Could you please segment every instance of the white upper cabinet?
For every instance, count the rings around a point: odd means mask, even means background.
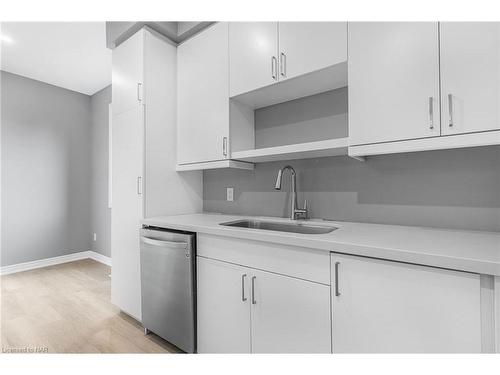
[[[481,325],[480,276],[476,274],[347,255],[331,254],[332,290],[333,352],[338,353],[420,353],[474,353],[481,352]]]
[[[348,36],[349,115],[349,129],[350,145],[357,145],[438,136],[440,136],[439,86],[438,24],[434,22],[408,22],[400,23],[378,22],[374,23],[366,22],[358,23],[349,23]]]
[[[230,97],[247,92],[278,82],[278,22],[230,22],[229,27],[230,88]]]
[[[182,164],[222,160],[229,157],[229,106],[228,23],[220,22],[178,46],[177,55],[178,77],[178,90],[177,144],[178,148],[177,157],[177,163]]]
[[[112,55],[112,90],[113,114],[116,115],[136,107],[141,103],[143,92],[143,45],[144,31],[141,30],[135,34],[118,46],[120,47],[114,49]]]
[[[295,77],[340,63],[347,60],[347,22],[279,22],[279,79],[282,80]]]
[[[230,96],[232,97],[271,85],[278,82],[297,77],[347,61],[347,22],[232,22],[229,27],[230,71]],[[304,86],[312,84],[304,82]]]
[[[484,131],[500,129],[500,22],[445,22],[440,24],[441,54],[441,72],[442,116],[443,120],[442,131],[443,135]]]

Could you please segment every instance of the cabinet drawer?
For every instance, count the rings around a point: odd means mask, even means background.
[[[203,234],[198,234],[197,241],[197,254],[203,257],[215,259],[294,277],[329,285],[330,278],[329,252],[300,247],[296,247],[243,239],[236,239]]]

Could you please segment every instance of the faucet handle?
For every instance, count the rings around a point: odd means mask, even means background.
[[[297,208],[295,211],[295,218],[298,216],[302,216],[303,219],[307,219],[308,214],[307,211],[307,200],[304,200],[304,204],[303,208]]]

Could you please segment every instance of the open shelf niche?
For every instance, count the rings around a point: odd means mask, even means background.
[[[336,89],[277,103],[260,107],[265,101],[257,101],[254,96],[249,100],[240,101],[240,97],[231,98],[231,159],[243,162],[254,163],[344,155],[348,155],[348,124],[347,85]],[[249,137],[254,141],[249,143]]]

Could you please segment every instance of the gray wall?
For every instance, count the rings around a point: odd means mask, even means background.
[[[91,232],[97,234],[96,241],[91,242],[91,250],[98,252],[106,256],[111,256],[111,238],[110,234],[111,222],[111,213],[108,207],[108,182],[109,160],[108,156],[109,140],[109,128],[108,130],[109,108],[108,106],[111,101],[111,86],[109,86],[91,96],[90,100],[91,122],[91,199],[91,215],[90,220]]]
[[[310,142],[333,138],[339,138],[348,136],[348,96],[347,87],[334,90],[259,109],[255,111],[255,142],[256,148],[261,148],[293,144],[304,142]]]
[[[500,231],[500,147],[490,147],[439,151],[371,157],[364,163],[345,157],[338,157],[298,160],[288,162],[298,171],[299,205],[307,198],[312,217],[338,220],[478,230]],[[204,210],[210,212],[273,216],[284,216],[288,214],[289,190],[289,175],[287,171],[282,191],[274,191],[274,186],[277,169],[288,163],[282,162],[257,164],[254,171],[232,170],[213,170],[204,172]],[[234,202],[225,202],[225,187],[234,187]]]
[[[5,72],[1,72],[2,190],[2,254],[1,265],[3,266],[89,250],[90,246],[90,153],[90,100],[88,96]]]
[[[274,186],[277,169],[289,163],[298,171],[299,206],[307,198],[311,217],[338,220],[478,230],[500,231],[500,148],[495,146],[473,149],[449,150],[371,157],[364,163],[345,157],[335,157],[257,164],[254,171],[232,170],[204,170],[204,210],[210,212],[273,216],[287,216],[289,204],[289,176],[287,172],[282,191],[274,191]],[[260,147],[314,140],[347,135],[347,90],[343,88],[329,92],[257,110],[255,114],[256,146]],[[234,187],[234,202],[225,202],[225,187]]]

